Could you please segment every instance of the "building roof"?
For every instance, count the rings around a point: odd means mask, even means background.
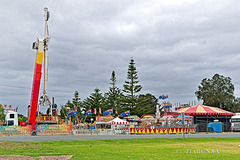
[[[198,105],[184,108],[178,109],[180,110],[175,111],[176,113],[180,113],[184,112],[184,114],[191,115],[234,115],[234,113],[227,111],[224,110],[216,107],[207,106],[199,104]]]

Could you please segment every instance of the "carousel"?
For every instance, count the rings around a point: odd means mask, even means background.
[[[198,105],[189,107],[182,108],[174,112],[177,113],[182,113],[182,111],[185,115],[189,115],[194,117],[195,124],[197,124],[197,131],[203,132],[207,131],[208,122],[209,123],[215,121],[213,120],[218,120],[223,123],[223,131],[226,132],[230,131],[231,125],[229,121],[234,114],[234,113],[228,111],[215,107],[207,106],[199,104]]]

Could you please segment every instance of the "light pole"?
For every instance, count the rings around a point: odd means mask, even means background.
[[[185,139],[185,133],[184,135],[185,125],[184,127],[185,123],[185,116],[184,112],[181,112],[182,120],[182,128],[183,126],[182,131],[183,139]]]
[[[92,134],[92,124],[93,118],[91,118],[91,136]]]

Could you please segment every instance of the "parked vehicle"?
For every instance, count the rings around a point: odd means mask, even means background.
[[[6,113],[5,120],[5,125],[8,126],[18,126],[18,116],[17,112],[10,110],[9,109]]]
[[[237,113],[233,116],[232,116],[230,120],[231,124],[231,130],[232,132],[239,131],[240,131],[240,113]]]

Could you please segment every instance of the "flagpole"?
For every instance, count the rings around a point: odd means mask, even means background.
[[[76,122],[78,118],[77,115],[77,113],[74,117],[75,122],[75,126],[76,126]],[[75,108],[77,108],[75,104],[74,106],[74,110],[78,110]]]
[[[89,110],[91,107],[91,105],[90,105],[87,111],[89,111]],[[85,121],[87,117],[87,116],[86,114],[84,121],[85,123]]]

